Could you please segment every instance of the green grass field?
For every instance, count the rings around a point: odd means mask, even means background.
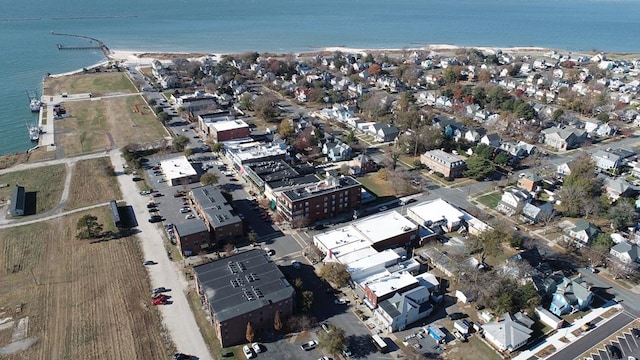
[[[65,92],[70,94],[81,93],[91,93],[96,97],[115,92],[124,93],[133,93],[137,91],[127,76],[125,72],[112,72],[110,73],[102,73],[80,74],[51,78],[46,79],[44,86],[44,92],[45,96],[61,94]]]
[[[60,201],[63,190],[66,173],[65,165],[59,164],[36,169],[19,171],[0,175],[0,183],[6,183],[11,186],[0,189],[0,197],[4,202],[9,201],[14,187],[17,184],[25,187],[26,194],[35,193],[35,212],[38,214],[53,209]]]
[[[486,206],[492,209],[495,209],[501,199],[501,195],[496,193],[489,193],[478,198],[477,201]]]

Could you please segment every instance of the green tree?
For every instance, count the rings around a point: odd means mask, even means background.
[[[525,102],[520,102],[515,108],[515,113],[517,116],[526,120],[530,120],[536,117],[536,112],[532,105],[529,104]]]
[[[457,82],[460,78],[460,68],[456,66],[450,66],[445,69],[445,70],[443,74],[444,80],[446,84],[453,84]]]
[[[508,164],[509,158],[509,157],[507,153],[505,152],[500,152],[495,158],[494,160],[495,164],[503,166]]]
[[[100,237],[103,229],[103,225],[98,222],[98,219],[95,215],[88,214],[81,217],[76,224],[76,229],[80,231],[77,235],[78,238],[81,239],[95,238]]]
[[[622,200],[618,200],[614,206],[610,208],[607,214],[608,218],[611,222],[612,227],[617,230],[620,230],[630,226],[633,224],[633,215],[635,210],[633,205],[626,201]]]
[[[218,177],[216,174],[207,172],[200,177],[200,183],[203,185],[214,185],[218,183]]]
[[[553,112],[552,116],[552,120],[555,122],[557,122],[564,114],[564,110],[562,109],[557,109]]]
[[[464,172],[464,176],[478,180],[485,178],[495,170],[494,164],[489,160],[474,154],[468,158],[466,162],[467,166],[467,170]]]
[[[322,331],[318,333],[319,341],[319,346],[326,352],[334,356],[335,357],[339,356],[341,352],[344,348],[347,343],[344,330],[333,325],[329,323],[328,327],[328,331]]]
[[[603,250],[607,252],[611,249],[610,248],[614,245],[613,239],[612,241],[610,234],[604,233],[600,233],[593,241],[591,245],[592,248],[597,249]]]
[[[217,142],[211,146],[211,151],[215,153],[220,153],[224,148],[224,144],[219,142]]]
[[[247,322],[246,331],[246,340],[250,343],[254,341],[255,337],[255,333],[253,328],[251,322]]]
[[[157,115],[158,120],[162,123],[165,124],[170,120],[170,115],[163,111],[161,113],[160,111]]]
[[[494,309],[497,314],[502,314],[513,311],[514,303],[513,298],[511,292],[503,292],[497,297]]]
[[[350,131],[349,131],[346,137],[346,142],[347,144],[351,144],[355,143],[357,139],[356,138],[355,134],[353,130],[352,130]]]
[[[335,285],[340,288],[346,286],[350,278],[350,275],[346,269],[346,265],[336,262],[325,263],[320,269],[319,272],[319,276],[324,280]]]
[[[186,146],[189,142],[189,140],[186,136],[182,135],[180,135],[173,139],[173,146],[176,151],[180,152],[184,150]]]
[[[193,155],[195,152],[193,148],[186,148],[185,147],[184,152],[185,157],[189,157]]]

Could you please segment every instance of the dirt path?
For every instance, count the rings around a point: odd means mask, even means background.
[[[177,264],[168,259],[167,253],[164,244],[162,229],[158,224],[152,224],[140,217],[138,228],[141,232],[138,237],[141,241],[141,245],[145,259],[155,260],[158,264],[147,268],[153,288],[162,286],[172,289],[171,293],[173,304],[159,308],[163,318],[163,323],[167,329],[171,338],[174,342],[178,351],[196,356],[201,360],[213,359],[209,351],[191,310],[185,292],[189,289],[187,282]],[[135,182],[131,181],[130,176],[122,174],[118,176],[124,200],[135,209],[136,214],[146,214],[146,197],[139,195]],[[117,169],[122,167],[124,163],[119,152],[113,151],[110,154],[113,166]]]

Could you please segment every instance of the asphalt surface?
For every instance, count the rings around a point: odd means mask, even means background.
[[[617,332],[621,329],[627,326],[636,318],[625,312],[623,312],[606,322],[597,326],[579,340],[560,351],[549,357],[550,360],[571,360],[576,359],[582,354],[600,342],[604,339]]]

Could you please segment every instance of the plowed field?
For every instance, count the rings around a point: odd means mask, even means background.
[[[93,243],[88,240],[76,240],[75,235],[75,224],[84,213],[79,213],[54,221],[44,222],[33,225],[0,230],[0,308],[5,308],[3,317],[12,316],[15,320],[29,315],[28,337],[38,337],[37,343],[27,350],[8,355],[7,359],[166,359],[173,346],[166,342],[158,313],[150,303],[150,286],[142,262],[141,251],[134,237]],[[108,207],[90,210],[108,230],[110,222]],[[0,333],[0,340],[7,340],[11,336],[4,336],[7,329]],[[22,303],[22,311],[16,314],[16,307]]]

